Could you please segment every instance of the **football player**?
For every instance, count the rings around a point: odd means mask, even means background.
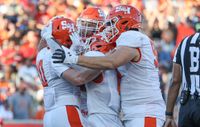
[[[103,72],[94,80],[90,82],[86,83],[87,97],[88,97],[87,102],[89,114],[88,120],[89,122],[89,126],[94,127],[108,127],[106,126],[115,127],[122,127],[122,124],[120,118],[119,120],[120,102],[120,97],[118,91],[118,85],[117,74],[116,70],[108,70],[104,72]],[[110,46],[110,48],[109,49],[107,45],[106,47],[107,42],[102,42],[101,44],[95,43],[97,42],[92,42],[91,49],[96,50],[104,52],[103,53],[100,52],[96,52],[92,51],[93,52],[88,52],[84,55],[89,56],[104,56],[104,54],[105,53],[114,48],[116,46]],[[57,41],[62,40],[64,34],[60,35],[60,33],[56,33],[60,36],[53,36]],[[70,34],[70,37],[72,41],[78,40],[76,35],[74,34]],[[95,40],[93,41],[98,41],[102,37],[100,36],[94,36]],[[70,47],[66,45],[67,48],[66,48],[62,46],[63,49],[68,50],[69,50]],[[56,51],[62,52],[64,51],[60,50],[60,49]],[[52,34],[54,35],[54,31]],[[77,43],[75,44],[79,44],[81,43]],[[102,48],[100,48],[101,46],[102,44]],[[48,37],[47,40],[49,40]],[[74,67],[73,65],[72,68]]]
[[[52,63],[51,59],[52,55],[52,50],[46,44],[51,42],[53,37],[59,45],[60,44],[69,48],[71,47],[72,43],[70,36],[76,33],[75,23],[69,19],[62,17],[57,17],[50,21],[53,24],[48,27],[47,25],[41,32],[43,38],[39,45],[37,57],[36,62],[37,69],[41,80],[44,87],[44,105],[45,109],[44,124],[45,127],[65,127],[63,126],[72,127],[87,127],[87,124],[79,110],[80,90],[78,86],[86,83],[94,79],[99,73],[99,71],[88,69],[82,70],[84,69],[78,71],[65,64],[56,64]],[[46,36],[49,31],[52,33],[50,36]]]
[[[90,127],[122,127],[122,125],[121,121],[119,117],[120,107],[120,98],[118,90],[118,83],[117,71],[115,70],[107,70],[103,72],[100,75],[92,81],[90,82],[85,84],[87,93],[87,97],[88,117],[88,122]],[[95,39],[92,41],[90,49],[94,51],[91,51],[87,52],[83,55],[90,57],[95,56],[104,56],[104,54],[115,48],[115,44],[109,44],[103,40],[102,41],[101,38],[102,37],[98,35],[94,35],[96,36],[92,38]],[[55,51],[58,53],[58,56],[53,56],[58,58],[63,51],[59,49]],[[68,50],[64,52],[66,52],[70,49],[63,47],[64,50]],[[99,40],[101,40],[101,44],[100,42],[99,44]],[[95,51],[99,51],[100,52],[95,52]]]
[[[109,126],[118,127],[122,126],[121,119],[120,121],[119,114],[120,109],[119,106],[120,106],[119,101],[120,101],[118,92],[117,91],[118,85],[117,73],[119,76],[119,73],[115,70],[110,70],[104,72],[100,75],[93,81],[87,84],[86,85],[87,94],[88,98],[87,99],[87,104],[89,113],[88,117],[88,121],[92,127],[105,127]],[[105,54],[106,53],[111,50],[115,47],[115,44],[109,44],[104,41],[103,40],[100,44],[98,40],[102,38],[100,35],[95,35],[102,31],[104,27],[105,15],[102,9],[98,7],[88,7],[82,12],[77,20],[77,26],[79,33],[80,36],[85,43],[88,44],[93,43],[90,45],[90,49],[95,51],[99,51]],[[80,106],[83,113],[87,112],[86,104],[82,103],[81,102],[82,105]],[[97,56],[98,52],[88,52],[84,55],[88,55]],[[84,92],[81,92],[81,95],[85,95],[84,94]],[[84,99],[83,97],[87,97],[83,96],[82,100],[86,100],[86,98]]]
[[[88,121],[91,127],[122,127],[122,125],[121,121],[119,117],[120,109],[120,94],[118,90],[119,86],[118,87],[119,82],[118,78],[118,71],[114,69],[115,70],[108,70],[104,71],[94,80],[93,81],[86,84],[87,97],[88,115]],[[115,44],[109,44],[103,40],[102,41],[101,36],[95,35],[95,41],[91,42],[90,49],[96,51],[100,51],[98,52],[93,52],[89,51],[83,55],[91,57],[95,56],[99,56],[98,55],[102,56],[115,48]],[[98,40],[101,40],[100,44]]]
[[[109,13],[106,19],[106,27],[104,31],[106,40],[110,43],[116,43],[116,49],[105,56],[99,57],[92,57],[73,55],[67,55],[68,51],[65,50],[65,57],[57,57],[59,53],[53,55],[53,63],[61,63],[76,64],[87,67],[97,69],[104,69],[106,70],[119,68],[123,76],[121,80],[121,104],[122,110],[124,114],[123,120],[125,127],[162,127],[165,119],[165,104],[161,94],[159,78],[158,73],[158,67],[157,54],[154,48],[153,43],[146,35],[139,31],[142,22],[141,17],[141,13],[134,7],[127,5],[120,5],[113,8]]]
[[[100,31],[103,27],[103,26],[105,19],[105,14],[102,9],[98,7],[97,7],[92,6],[88,7],[84,10],[83,11],[77,19],[76,23],[78,30],[79,35],[84,43],[85,43],[85,45],[84,49],[87,50],[88,50],[90,41],[90,37],[91,37],[96,34],[100,32]],[[81,86],[81,102],[80,109],[83,116],[87,117],[88,113],[87,104],[87,95],[84,86]]]
[[[91,37],[96,34],[102,31],[103,29],[104,23],[106,16],[105,18],[105,14],[101,8],[97,7],[94,7],[90,6],[92,7],[87,7],[80,15],[77,19],[76,26],[77,24],[78,31],[80,36],[84,42],[85,42],[87,38]]]

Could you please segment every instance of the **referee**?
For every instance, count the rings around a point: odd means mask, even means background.
[[[177,127],[173,118],[173,111],[176,100],[179,93],[180,86],[182,85],[181,97],[180,101],[181,105],[179,115],[178,127],[200,127],[200,32],[198,32],[194,34],[183,39],[182,42],[177,49],[173,61],[173,72],[169,90],[168,94],[166,112],[166,119],[164,127]]]

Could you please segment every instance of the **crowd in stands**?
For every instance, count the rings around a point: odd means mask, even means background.
[[[42,119],[44,113],[42,96],[43,92],[42,89],[43,89],[38,76],[35,65],[35,60],[37,53],[37,46],[40,39],[40,31],[50,18],[56,15],[63,15],[70,18],[75,21],[83,9],[84,9],[88,6],[100,6],[105,11],[106,15],[112,7],[121,4],[129,4],[138,8],[143,13],[143,22],[142,29],[153,41],[158,52],[158,56],[160,72],[161,87],[164,99],[166,99],[167,90],[170,78],[171,78],[172,63],[172,59],[176,48],[185,36],[193,34],[195,31],[195,24],[199,16],[200,18],[200,2],[193,0],[0,0],[0,118],[7,119]]]

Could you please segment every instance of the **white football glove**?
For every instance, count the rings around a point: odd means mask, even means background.
[[[45,39],[46,40],[52,38],[53,38],[52,33],[52,22],[49,22],[41,31],[41,37]]]
[[[59,49],[55,50],[55,51],[52,56],[53,62],[54,63],[62,63],[73,64],[77,64],[78,60],[78,55],[74,54],[76,53],[71,50],[63,46],[62,45],[62,49]]]
[[[81,45],[79,44],[83,43],[80,38],[77,32],[74,32],[69,35],[71,40],[74,46],[75,45]]]
[[[70,50],[77,52],[75,53],[77,54],[81,54],[85,52],[85,47],[86,47],[82,40],[80,38],[77,32],[73,32],[73,33],[69,35],[72,42],[72,44],[70,48]]]

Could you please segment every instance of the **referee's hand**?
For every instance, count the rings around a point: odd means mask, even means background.
[[[177,127],[177,126],[173,118],[166,118],[166,120],[164,126],[165,127]]]

